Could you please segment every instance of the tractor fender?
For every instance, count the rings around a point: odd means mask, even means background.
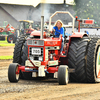
[[[68,46],[68,48],[71,43],[71,40],[77,38],[83,38],[84,36],[88,37],[88,35],[86,33],[82,32],[75,32],[70,36]]]
[[[75,32],[69,37],[72,38],[83,38],[83,36],[87,36],[88,38],[88,35],[86,33],[82,32]]]

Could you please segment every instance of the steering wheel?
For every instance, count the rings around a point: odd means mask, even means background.
[[[57,35],[58,37],[60,35],[60,32],[56,31],[51,31],[53,32],[49,35],[55,37],[55,35],[56,37],[55,32],[59,33],[59,35]]]

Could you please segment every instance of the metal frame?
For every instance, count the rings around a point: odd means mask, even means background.
[[[51,20],[56,14],[60,13],[65,14],[69,14],[72,19],[73,19],[72,30],[74,33],[74,29],[75,19],[71,13],[67,11],[56,11],[55,13],[50,16],[49,23],[49,31],[52,31],[50,30],[51,28]]]

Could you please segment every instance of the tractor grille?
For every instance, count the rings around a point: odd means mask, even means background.
[[[33,45],[40,46],[44,46],[44,41],[42,40],[28,40],[27,43],[29,45]]]
[[[43,61],[43,48],[41,47],[42,48],[34,47],[30,47],[29,50],[29,57],[33,60]],[[34,49],[36,53],[33,52]],[[37,51],[40,50],[39,52]]]
[[[32,40],[28,40],[28,45],[31,45],[32,44]]]

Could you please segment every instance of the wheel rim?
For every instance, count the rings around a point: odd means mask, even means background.
[[[16,69],[16,78],[18,81],[19,78],[18,67]]]
[[[11,42],[12,39],[13,41],[13,37],[11,35],[8,40]]]
[[[68,69],[66,69],[66,83],[68,83]]]
[[[99,78],[100,78],[100,45],[98,48],[96,60],[96,77]]]

